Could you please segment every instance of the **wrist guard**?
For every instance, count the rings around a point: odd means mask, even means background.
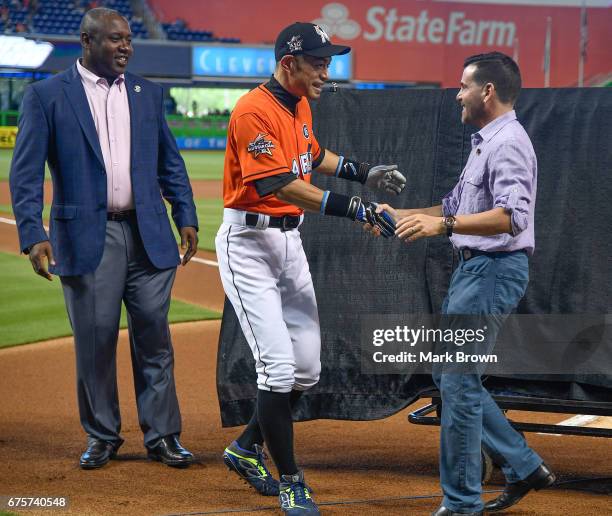
[[[339,156],[339,161],[335,172],[335,176],[346,180],[355,181],[365,184],[371,165],[368,163],[362,163]]]

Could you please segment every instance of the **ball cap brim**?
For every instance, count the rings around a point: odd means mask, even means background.
[[[323,58],[330,57],[337,55],[343,55],[349,53],[351,50],[351,48],[347,46],[337,45],[332,44],[330,45],[311,50],[303,51],[303,54],[315,57]]]
[[[324,29],[319,25],[307,22],[296,22],[281,31],[277,38],[275,46],[275,55],[276,61],[280,61],[281,58],[286,55],[298,55],[302,54],[316,57],[325,58],[345,54],[351,51],[351,47],[332,44],[329,36]]]

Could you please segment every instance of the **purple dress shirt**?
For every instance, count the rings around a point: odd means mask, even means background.
[[[534,227],[534,219],[537,179],[537,161],[531,141],[512,110],[489,123],[479,131],[471,136],[472,150],[458,183],[442,200],[444,216],[479,213],[501,207],[510,212],[512,234],[501,234],[490,236],[480,236],[453,234],[451,241],[457,249],[469,248],[492,252],[524,250],[531,256],[535,248]]]
[[[77,59],[77,69],[83,84],[98,136],[106,170],[107,182],[107,211],[112,212],[134,209],[130,171],[131,165],[130,153],[131,145],[130,122],[130,113],[124,76],[120,75],[109,87],[107,80],[96,75],[82,66]]]

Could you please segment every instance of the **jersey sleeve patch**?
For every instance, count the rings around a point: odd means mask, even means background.
[[[259,155],[266,154],[270,156],[273,155],[272,151],[275,147],[274,143],[270,140],[266,139],[267,134],[260,132],[254,140],[248,143],[247,148],[247,152],[252,154],[254,158],[258,158]]]

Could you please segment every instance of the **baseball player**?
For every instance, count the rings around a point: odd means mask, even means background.
[[[319,189],[309,183],[313,171],[354,181],[389,192],[400,193],[406,181],[395,165],[373,166],[340,156],[320,147],[312,131],[312,117],[308,99],[318,99],[326,81],[332,56],[348,53],[351,48],[332,44],[328,36],[319,26],[309,23],[294,23],[280,32],[275,45],[276,70],[269,81],[239,99],[230,119],[224,169],[224,218],[216,238],[216,247],[222,281],[226,294],[233,306],[256,362],[258,389],[256,410],[242,434],[224,450],[225,464],[263,495],[278,495],[282,511],[290,515],[320,514],[302,473],[296,465],[293,449],[292,407],[303,392],[316,384],[320,374],[320,328],[313,285],[298,229],[305,210],[372,224],[388,237],[394,234],[394,224],[386,212],[376,213],[377,204]],[[266,466],[262,447],[264,440],[278,470],[280,482],[274,479]]]

